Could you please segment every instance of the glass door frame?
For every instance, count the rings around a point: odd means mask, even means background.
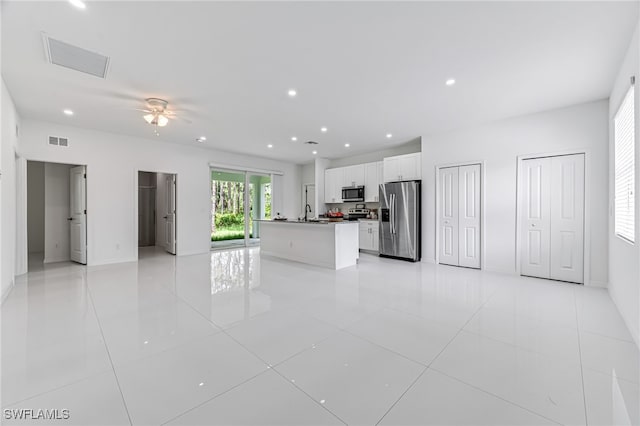
[[[250,195],[251,176],[269,176],[271,187],[271,202],[273,202],[273,185],[275,172],[264,171],[227,167],[222,166],[218,167],[211,165],[209,167],[209,199],[211,200],[213,194],[211,189],[212,173],[215,171],[219,171],[244,175],[243,207],[244,215],[244,240],[242,245],[236,247],[251,247],[251,231],[250,227],[252,221],[250,208],[251,204]],[[210,217],[209,225],[215,218]],[[211,213],[211,208],[208,209]]]

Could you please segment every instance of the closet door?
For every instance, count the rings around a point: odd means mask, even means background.
[[[536,158],[522,161],[522,178],[521,216],[521,274],[529,276],[544,278],[550,278],[550,218],[551,214],[550,197],[550,181],[551,158]]]
[[[550,275],[551,279],[580,283],[584,282],[584,190],[584,153],[574,155],[551,157],[551,187],[550,196],[551,200],[550,253]]]
[[[460,266],[475,268],[480,268],[480,164],[474,165],[460,166],[458,174],[459,187],[458,220],[458,253]]]
[[[440,192],[439,207],[440,211],[438,228],[439,232],[439,263],[458,266],[459,262],[458,208],[459,202],[459,184],[458,180],[459,174],[459,167],[451,167],[439,169],[439,178]]]

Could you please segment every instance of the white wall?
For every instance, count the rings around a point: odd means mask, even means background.
[[[322,215],[326,213],[327,208],[324,202],[325,182],[325,170],[329,168],[330,160],[323,158],[315,158],[314,171],[316,187],[316,216]]]
[[[20,118],[3,79],[1,85],[0,99],[1,125],[0,139],[1,151],[1,184],[0,195],[1,210],[0,215],[1,229],[1,237],[0,254],[1,258],[0,267],[2,301],[6,296],[14,282],[15,269],[16,227],[16,180],[15,151],[18,140],[16,133],[16,126],[20,126]]]
[[[27,216],[28,238],[28,253],[43,253],[45,249],[45,164],[41,162],[27,162]]]
[[[372,162],[381,161],[385,158],[400,155],[418,152],[422,150],[421,139],[417,138],[410,142],[387,149],[364,154],[354,155],[331,160],[328,168],[332,168]]]
[[[436,166],[469,161],[484,161],[484,198],[485,202],[484,263],[486,270],[515,273],[516,269],[516,182],[517,156],[523,155],[585,149],[589,150],[587,156],[588,182],[587,191],[590,201],[586,208],[590,218],[591,257],[585,261],[590,267],[591,284],[605,286],[608,278],[607,268],[608,244],[607,230],[608,122],[608,102],[603,100],[561,109],[499,121],[442,135],[422,138],[423,214],[423,261],[434,261],[436,240],[435,217],[435,180]]]
[[[44,222],[44,263],[48,263],[66,261],[70,260],[70,233],[68,217],[70,216],[70,169],[74,166],[66,164],[44,163],[44,170],[45,189]]]
[[[301,183],[304,184],[308,184],[315,183],[315,159],[313,163],[311,163],[302,165],[301,174]]]
[[[255,157],[212,150],[191,145],[167,143],[156,140],[143,139],[25,119],[19,144],[20,151],[29,160],[82,164],[87,165],[88,241],[88,264],[92,265],[131,261],[137,259],[137,170],[151,170],[177,174],[177,232],[178,238],[177,249],[179,255],[205,253],[210,250],[210,188],[209,163],[224,164],[229,166],[279,170],[285,175],[274,183],[274,199],[274,207],[286,215],[293,217],[298,213],[300,196],[300,166],[293,164]],[[47,145],[48,135],[63,135],[69,138],[69,148]]]
[[[613,212],[614,198],[614,153],[613,146],[614,142],[613,119],[630,85],[630,76],[636,76],[635,119],[636,123],[635,140],[636,189],[635,210],[635,244],[630,244],[615,236],[613,214],[609,215],[609,284],[608,289],[611,296],[627,325],[637,345],[640,346],[640,200],[638,184],[640,180],[640,145],[638,141],[640,137],[640,94],[638,88],[640,84],[640,42],[639,30],[637,27],[613,88],[610,96],[609,107],[610,130],[609,137],[609,165],[610,169],[609,180],[609,198],[608,203],[611,213]]]

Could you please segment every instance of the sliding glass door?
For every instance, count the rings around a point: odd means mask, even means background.
[[[238,246],[259,245],[260,225],[259,220],[271,219],[272,180],[270,175],[250,172],[218,169],[211,169],[211,248],[224,248]]]

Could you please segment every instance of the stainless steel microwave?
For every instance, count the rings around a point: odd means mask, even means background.
[[[342,202],[360,202],[364,201],[365,194],[364,191],[364,186],[355,186],[351,187],[342,187]]]

